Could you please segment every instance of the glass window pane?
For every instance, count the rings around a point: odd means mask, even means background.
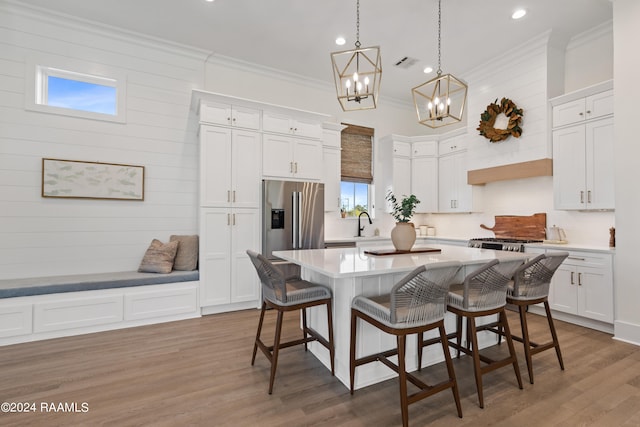
[[[100,113],[105,114],[116,115],[116,87],[102,85],[52,76],[47,76],[47,105],[65,108]]]
[[[346,216],[352,217],[356,217],[363,211],[369,212],[369,184],[344,181],[341,181],[341,208],[343,212],[346,212]]]

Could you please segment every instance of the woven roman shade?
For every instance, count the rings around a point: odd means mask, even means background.
[[[375,129],[341,123],[347,126],[341,133],[341,181],[356,182],[370,184],[373,182],[372,168],[372,140]]]

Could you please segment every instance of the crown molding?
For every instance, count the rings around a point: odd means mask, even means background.
[[[162,51],[200,61],[204,61],[211,53],[205,50],[132,31],[112,26],[66,14],[35,6],[23,4],[16,0],[1,0],[0,5],[0,10],[9,13],[42,22],[65,27],[81,32],[93,34],[112,39]]]
[[[591,29],[577,35],[571,38],[565,50],[571,50],[593,41],[607,35],[613,35],[613,20],[609,20]]]
[[[543,33],[539,36],[531,40],[505,52],[501,55],[473,68],[466,72],[460,74],[468,77],[466,82],[485,78],[494,74],[495,70],[500,68],[511,67],[515,64],[531,57],[531,55],[536,53],[542,49],[546,49],[551,39],[551,29]]]

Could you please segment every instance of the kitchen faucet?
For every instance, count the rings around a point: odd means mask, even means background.
[[[372,224],[372,221],[369,215],[366,211],[364,211],[360,213],[358,217],[358,232],[357,237],[362,237],[361,233],[364,229],[364,226],[361,227],[360,224],[360,219],[362,215],[366,215],[368,217],[369,223],[370,224]]]

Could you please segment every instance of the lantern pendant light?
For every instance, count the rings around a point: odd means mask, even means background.
[[[463,114],[467,96],[467,85],[457,78],[450,74],[442,74],[441,65],[441,0],[438,1],[438,66],[437,75],[435,78],[412,89],[413,98],[419,123],[432,128],[436,128],[456,123],[461,121]]]
[[[344,111],[375,109],[377,106],[379,90],[382,72],[379,46],[362,48],[359,39],[359,29],[360,25],[359,12],[359,0],[357,0],[357,7],[356,36],[355,49],[331,53],[332,66],[338,101]]]

